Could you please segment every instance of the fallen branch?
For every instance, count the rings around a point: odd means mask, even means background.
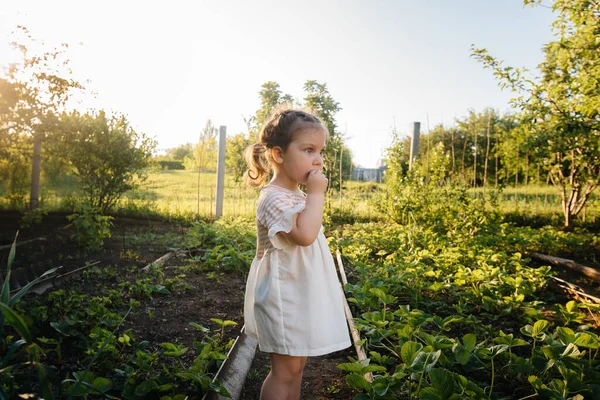
[[[600,282],[600,271],[594,268],[588,267],[577,263],[572,260],[555,257],[539,253],[525,251],[524,254],[534,259],[541,261],[547,262],[553,265],[565,267],[580,273],[597,282]]]
[[[17,242],[15,246],[19,246],[22,245],[36,241],[43,241],[48,240],[44,237],[40,237],[36,238],[24,241],[18,243]],[[0,250],[5,250],[3,249],[11,248],[13,244],[7,244],[9,245],[4,245],[0,246]]]

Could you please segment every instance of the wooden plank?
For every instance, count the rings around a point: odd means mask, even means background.
[[[231,395],[234,400],[240,399],[242,394],[242,390],[255,355],[258,344],[257,340],[246,335],[244,325],[229,352],[226,359],[215,375],[212,381],[220,380]],[[203,400],[225,400],[226,398],[213,392],[209,392],[203,396]]]
[[[337,249],[336,252],[336,257],[338,262],[338,266],[343,285],[345,285],[348,283],[347,280],[342,261],[341,256],[339,249]]]
[[[360,335],[354,324],[353,317],[344,291],[343,286],[340,286],[342,292],[342,296],[344,301],[344,309],[347,321],[351,334],[357,354],[359,361],[363,361],[367,358],[365,352],[363,348],[360,344]],[[338,262],[338,266],[343,283],[347,283],[346,277],[339,249],[336,252]],[[365,379],[371,383],[373,382],[373,376],[370,372],[364,375]]]

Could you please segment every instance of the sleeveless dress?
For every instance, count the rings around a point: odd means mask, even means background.
[[[306,194],[269,184],[261,190],[257,204],[257,253],[251,265],[246,285],[244,312],[245,331],[247,335],[258,340],[260,351],[296,356],[318,356],[341,350],[352,346],[343,307],[343,291],[336,272],[334,262],[322,229],[313,243],[308,246],[300,246],[288,241],[277,232],[291,232],[293,215],[305,210]]]

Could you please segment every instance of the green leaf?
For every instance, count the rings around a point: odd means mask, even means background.
[[[462,365],[466,365],[469,361],[471,354],[470,352],[466,350],[463,346],[457,346],[454,350],[455,359]]]
[[[351,374],[346,377],[346,381],[349,386],[354,389],[361,389],[367,391],[371,390],[371,384],[361,375],[355,374]]]
[[[549,326],[549,322],[545,320],[538,320],[533,326],[532,331],[531,333],[532,337],[536,338]]]
[[[230,393],[225,387],[222,383],[217,381],[218,382],[211,382],[209,386],[209,389],[215,392],[221,396],[228,398],[232,397]]]
[[[558,337],[562,343],[566,345],[567,344],[572,343],[575,339],[575,334],[573,330],[569,328],[565,327],[558,327],[556,330]]]
[[[432,387],[424,387],[419,393],[419,398],[423,400],[442,400],[446,399],[436,388]]]
[[[361,363],[357,362],[353,362],[355,363],[342,363],[337,365],[338,368],[344,371],[359,374],[364,367]]]
[[[32,337],[30,332],[27,326],[19,314],[17,314],[14,310],[4,303],[0,303],[0,311],[3,315],[6,323],[7,323],[13,327],[21,337],[27,341],[27,343],[32,343]]]
[[[108,379],[103,377],[99,377],[93,380],[93,386],[98,392],[102,393],[106,392],[112,388],[112,382]]]
[[[438,390],[440,394],[443,399],[450,397],[454,390],[454,381],[451,373],[445,369],[439,368],[434,368],[429,371],[428,375],[432,386]]]
[[[469,333],[463,336],[463,344],[465,348],[468,352],[471,352],[475,349],[476,345],[476,336],[473,334]]]
[[[401,347],[401,355],[402,359],[407,366],[410,366],[413,362],[417,354],[423,347],[421,344],[413,341],[408,341]]]
[[[26,340],[20,339],[13,343],[9,348],[1,363],[0,364],[0,370],[7,366],[12,357],[12,356],[22,345],[26,344]]]
[[[138,396],[144,397],[145,396],[150,392],[158,389],[158,385],[154,379],[150,379],[143,382],[138,385],[135,390],[135,394]]]
[[[43,274],[27,284],[27,285],[19,290],[19,292],[12,297],[9,302],[9,305],[13,305],[24,295],[30,290],[30,288],[45,277],[52,274],[60,268],[54,268],[49,270],[43,273]]]
[[[575,339],[573,343],[577,346],[592,349],[596,349],[600,348],[600,341],[597,335],[587,332],[582,332],[575,335]]]
[[[206,333],[210,332],[210,329],[200,324],[194,322],[190,322],[189,325],[193,327],[198,330],[199,330],[204,333]]]
[[[184,345],[178,345],[171,343],[161,343],[160,345],[164,350],[165,348],[164,354],[167,356],[175,357],[179,357],[186,353],[188,350],[188,348],[183,346]]]

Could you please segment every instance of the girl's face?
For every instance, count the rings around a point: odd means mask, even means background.
[[[279,167],[279,174],[284,174],[290,179],[295,182],[306,184],[309,173],[314,170],[323,171],[323,151],[325,147],[326,136],[323,127],[319,125],[309,125],[296,131],[293,135],[293,139],[289,144],[285,152],[278,152],[277,156]]]

